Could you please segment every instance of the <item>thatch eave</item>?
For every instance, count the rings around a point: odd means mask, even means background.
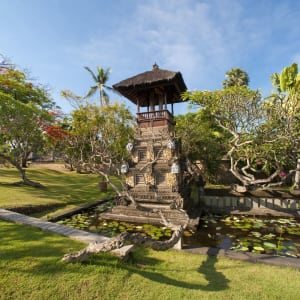
[[[139,103],[140,106],[148,106],[147,96],[150,90],[158,88],[163,90],[168,96],[168,103],[175,103],[182,102],[181,95],[187,89],[180,72],[176,72],[164,70],[162,70],[157,67],[151,71],[147,71],[143,73],[137,75],[124,80],[114,85],[112,87],[135,104]]]

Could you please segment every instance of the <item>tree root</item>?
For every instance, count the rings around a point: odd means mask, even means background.
[[[103,252],[103,253],[112,251],[112,250],[120,248],[127,244],[133,244],[138,246],[147,248],[151,248],[158,251],[163,251],[172,248],[180,239],[183,233],[184,226],[180,225],[173,232],[172,237],[168,240],[164,241],[160,241],[154,240],[149,237],[145,237],[138,233],[131,233],[125,232],[121,234],[102,243],[91,243],[85,248],[81,250],[76,253],[65,254],[61,261],[65,263],[77,263],[85,261],[95,254]]]

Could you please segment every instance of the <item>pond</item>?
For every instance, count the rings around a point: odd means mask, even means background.
[[[58,221],[56,223],[65,225],[90,232],[102,234],[106,236],[111,237],[115,236],[120,233],[125,231],[133,233],[137,232],[144,236],[148,236],[156,240],[164,240],[168,239],[172,236],[172,232],[169,228],[165,227],[160,227],[149,224],[139,224],[124,222],[104,220],[100,216],[101,213],[111,208],[114,204],[107,202],[96,207],[89,211],[75,214],[71,217]]]
[[[184,240],[185,244],[218,248],[230,250],[287,256],[300,258],[300,222],[293,218],[282,218],[256,217],[244,215],[235,216],[223,215],[207,215],[202,217],[197,231],[186,230]]]
[[[252,217],[244,215],[235,216],[223,215],[206,215],[201,218],[198,230],[185,230],[182,241],[184,245],[191,247],[210,247],[230,250],[287,256],[300,258],[300,222],[293,218],[272,218]],[[102,220],[100,214],[111,207],[112,203],[106,203],[97,207],[90,211],[77,214],[63,220],[56,222],[58,223],[84,230],[105,235],[111,237],[125,231],[132,232],[139,232],[145,236],[149,236],[157,240],[162,240],[170,238],[172,234],[171,229],[164,227],[159,227],[148,224],[138,224],[123,222]]]

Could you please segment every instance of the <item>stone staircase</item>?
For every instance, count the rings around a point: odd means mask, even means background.
[[[137,186],[130,191],[130,194],[141,207],[143,209],[138,209],[131,205],[118,205],[109,211],[102,214],[101,216],[103,219],[112,220],[124,221],[128,222],[158,225],[162,225],[162,220],[157,210],[161,211],[166,219],[172,223],[177,225],[187,223],[186,215],[174,208],[178,207],[182,207],[183,199],[178,192],[172,192],[170,187],[166,186],[158,191],[145,191],[145,188]]]
[[[150,203],[141,205],[142,210],[136,208],[132,205],[127,206],[121,205],[114,207],[111,211],[103,213],[101,216],[104,219],[109,220],[113,220],[129,222],[136,223],[149,224],[161,226],[163,225],[162,220],[158,212],[153,212],[153,210],[160,210],[166,219],[168,221],[176,225],[180,225],[186,223],[187,221],[185,214],[184,214],[179,211],[175,209],[170,209],[169,205],[155,204],[148,204]]]
[[[141,188],[140,192],[137,188],[130,192],[131,195],[135,200],[137,202],[140,204],[149,204],[147,203],[156,204],[162,204],[172,206],[172,204],[177,203],[178,206],[183,200],[180,194],[176,192],[172,192],[168,186],[166,186],[161,188],[158,192],[152,191],[143,191]]]

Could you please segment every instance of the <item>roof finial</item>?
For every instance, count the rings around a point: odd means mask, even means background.
[[[155,70],[159,69],[159,67],[156,63],[156,61],[153,66],[153,70]]]

